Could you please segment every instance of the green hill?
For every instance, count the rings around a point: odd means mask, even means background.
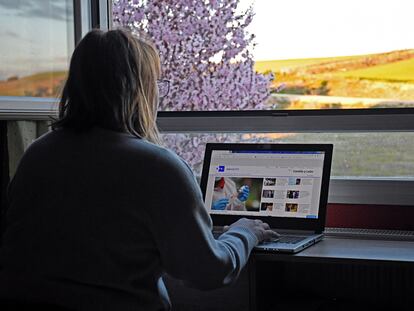
[[[363,69],[353,70],[345,72],[337,73],[334,75],[352,78],[367,79],[387,81],[414,81],[414,58],[412,59],[381,65],[379,65]]]
[[[284,88],[281,92],[285,94],[310,95],[317,95],[343,97],[394,99],[406,100],[410,101],[414,100],[414,49],[408,49],[382,53],[340,57],[261,61],[256,62],[255,69],[261,73],[272,72],[276,73],[276,78],[273,84],[276,88],[279,84],[284,83]]]
[[[341,57],[336,57],[316,58],[294,59],[280,60],[258,61],[255,62],[255,70],[260,73],[263,73],[270,70],[273,72],[277,72],[283,69],[294,69],[311,65],[322,64],[340,61],[345,60],[350,60],[364,56],[343,56]]]
[[[6,81],[0,81],[0,96],[25,96],[48,97],[52,97],[57,96],[59,92],[66,77],[67,72],[63,71],[57,71],[53,72],[43,72],[20,78],[16,77],[10,79]]]
[[[300,78],[307,78],[327,80],[331,77],[344,78],[351,78],[366,79],[386,81],[414,81],[414,49],[409,50],[399,50],[390,52],[364,55],[323,58],[295,59],[287,60],[260,61],[256,62],[255,67],[256,71],[263,73],[270,71],[277,73],[281,73]]]

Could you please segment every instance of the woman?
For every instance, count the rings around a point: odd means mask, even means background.
[[[170,308],[169,298],[162,280],[164,272],[184,281],[191,286],[207,289],[221,287],[234,281],[247,261],[250,252],[257,243],[275,234],[263,222],[244,219],[235,223],[216,241],[211,234],[211,220],[205,209],[199,187],[189,167],[175,154],[159,145],[156,117],[158,98],[157,80],[161,74],[159,57],[153,46],[144,40],[135,38],[125,30],[102,31],[93,30],[78,44],[72,56],[68,78],[62,93],[59,118],[53,125],[53,130],[35,141],[27,150],[9,187],[9,202],[0,255],[0,299],[51,304],[75,310],[161,310]]]

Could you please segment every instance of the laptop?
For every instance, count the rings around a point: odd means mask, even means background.
[[[324,231],[333,146],[332,144],[245,144],[207,143],[201,179],[201,187],[206,207],[213,220],[215,236],[221,234],[225,225],[229,225],[243,217],[261,220],[269,224],[271,228],[281,235],[278,240],[263,242],[256,247],[257,251],[292,253],[296,253],[322,240]]]

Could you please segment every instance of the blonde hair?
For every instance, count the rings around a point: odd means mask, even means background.
[[[138,65],[138,80],[139,87],[137,88],[136,97],[131,106],[128,106],[129,110],[126,114],[128,118],[125,122],[126,130],[132,134],[146,139],[154,143],[160,144],[159,132],[157,126],[156,121],[159,98],[157,82],[161,74],[161,68],[159,56],[154,46],[144,39],[140,37],[136,38],[132,36],[131,43],[132,47],[136,52],[134,53],[135,61]],[[138,117],[135,121],[133,117],[136,109],[138,113]]]
[[[156,49],[144,35],[137,36],[124,29],[117,29],[108,31],[92,30],[80,41],[72,55],[68,77],[62,92],[59,109],[59,119],[53,123],[52,128],[73,128],[80,131],[97,126],[118,131],[123,131],[157,144],[161,143],[156,121],[159,97],[157,82],[161,74],[160,60]]]

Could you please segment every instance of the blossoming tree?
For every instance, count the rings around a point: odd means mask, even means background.
[[[238,8],[239,0],[114,0],[113,15],[115,25],[129,28],[138,33],[145,33],[152,39],[160,54],[163,78],[170,80],[170,93],[160,102],[160,110],[173,111],[239,110],[262,109],[264,102],[269,95],[269,88],[272,77],[255,73],[251,50],[254,46],[254,35],[248,33],[246,28],[251,22],[254,15],[251,8],[239,13]],[[164,135],[167,145],[174,146],[177,152],[193,165],[200,162],[205,142],[209,140],[220,141],[229,140],[229,135],[214,135],[192,136],[182,135]]]

